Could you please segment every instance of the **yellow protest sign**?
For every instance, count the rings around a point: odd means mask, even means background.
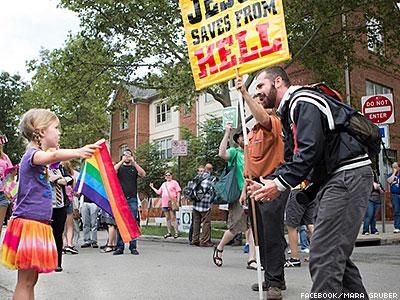
[[[284,15],[282,0],[271,0],[267,1],[255,0],[180,0],[180,5],[188,48],[191,66],[197,90],[235,78],[235,70],[239,68],[239,75],[250,73],[260,69],[289,59],[290,57],[285,26]]]

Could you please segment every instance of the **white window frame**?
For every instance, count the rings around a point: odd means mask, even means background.
[[[383,94],[391,94],[392,92],[392,88],[385,86],[379,84],[369,80],[367,80],[365,81],[366,87],[366,96],[369,96]]]
[[[171,136],[156,140],[157,144],[158,143],[160,158],[163,159],[167,159],[172,157],[172,136]]]
[[[155,105],[155,119],[156,125],[160,125],[171,122],[171,113],[172,115],[171,108],[167,102],[160,102]]]
[[[129,109],[127,108],[120,110],[120,118],[119,122],[120,127],[120,131],[123,130],[128,129],[129,127]]]

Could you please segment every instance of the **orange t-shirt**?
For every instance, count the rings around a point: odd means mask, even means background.
[[[249,158],[245,160],[245,177],[249,178],[247,163],[248,161],[250,166],[251,176],[257,178],[261,176],[265,177],[272,174],[278,166],[280,166],[284,161],[284,147],[282,135],[282,127],[280,119],[274,115],[270,115],[272,126],[272,128],[270,132],[258,123],[253,127],[248,137],[249,141],[248,150]]]

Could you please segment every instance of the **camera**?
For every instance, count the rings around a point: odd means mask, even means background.
[[[297,193],[295,197],[296,200],[299,204],[306,205],[310,204],[316,197],[317,194],[321,186],[314,183],[310,183],[309,185]]]

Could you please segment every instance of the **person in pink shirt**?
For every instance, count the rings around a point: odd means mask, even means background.
[[[2,144],[0,144],[0,235],[1,237],[2,228],[4,220],[9,204],[9,202],[5,196],[4,192],[4,188],[3,181],[5,174],[4,175],[5,170],[12,167],[12,163],[7,155],[4,153]]]
[[[166,172],[165,175],[166,180],[159,189],[155,188],[153,183],[150,183],[150,186],[156,194],[161,195],[162,203],[162,211],[165,213],[168,233],[163,237],[165,238],[172,237],[171,231],[173,226],[175,231],[174,238],[178,238],[179,234],[178,230],[178,226],[176,220],[176,212],[179,208],[179,202],[181,191],[181,187],[177,181],[173,180],[171,172]],[[172,202],[177,203],[174,206]]]

